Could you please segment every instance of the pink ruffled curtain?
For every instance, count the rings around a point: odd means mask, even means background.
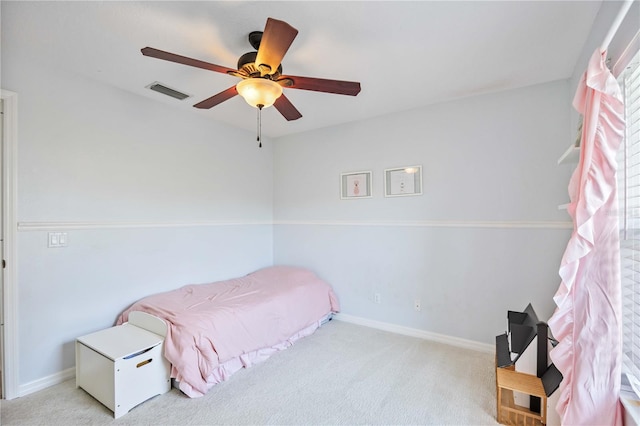
[[[569,184],[570,205],[568,209],[574,224],[574,229],[563,257],[559,272],[562,282],[554,298],[557,308],[549,323],[552,333],[559,343],[551,352],[551,358],[564,377],[560,387],[560,398],[556,408],[561,417],[563,425],[623,425],[619,400],[622,344],[619,235],[616,175],[616,155],[624,134],[624,107],[618,83],[605,65],[605,52],[597,50],[593,55],[579,85],[573,105],[583,116],[580,160]]]

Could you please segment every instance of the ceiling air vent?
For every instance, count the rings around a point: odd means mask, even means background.
[[[170,88],[163,84],[158,82],[154,82],[146,87],[152,90],[174,98],[179,100],[183,100],[191,96],[181,92],[174,89]]]

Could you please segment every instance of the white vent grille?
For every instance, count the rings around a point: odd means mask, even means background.
[[[163,84],[158,82],[154,82],[147,86],[146,87],[152,90],[163,94],[179,100],[183,100],[190,97],[190,95],[186,94],[175,89],[173,89]]]

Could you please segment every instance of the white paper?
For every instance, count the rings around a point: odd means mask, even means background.
[[[399,170],[395,171],[390,171],[390,194],[393,195],[407,194],[411,194],[415,193],[415,178],[413,173],[409,174],[403,170]]]
[[[354,175],[349,175],[346,177],[347,185],[347,197],[358,197],[367,196],[367,174],[356,174]]]

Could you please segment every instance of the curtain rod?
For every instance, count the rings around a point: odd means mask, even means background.
[[[609,46],[631,6],[634,0],[625,0],[622,5],[605,38],[601,46],[601,51],[603,52],[607,50]]]

